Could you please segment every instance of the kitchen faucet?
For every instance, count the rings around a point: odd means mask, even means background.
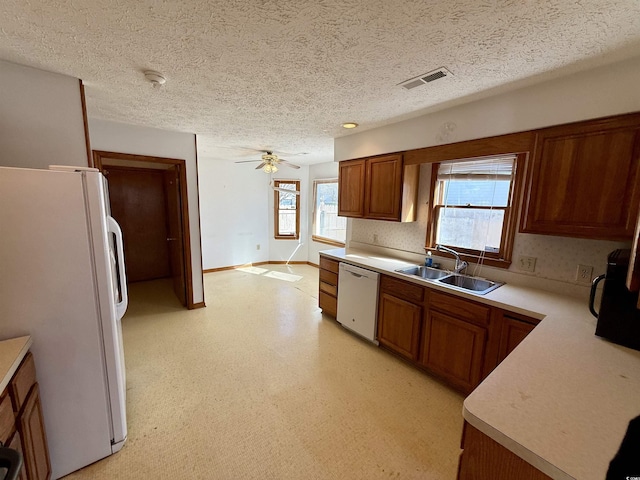
[[[438,251],[442,251],[450,253],[455,256],[455,260],[454,273],[459,273],[463,270],[467,268],[468,264],[465,260],[461,260],[460,255],[456,251],[452,249],[436,243],[435,249]]]

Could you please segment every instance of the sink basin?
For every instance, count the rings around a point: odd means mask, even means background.
[[[425,279],[434,280],[439,279],[445,277],[451,273],[445,271],[430,267],[422,266],[413,266],[396,270],[396,272],[403,273],[409,275],[413,275]]]
[[[503,285],[503,283],[495,282],[489,280],[463,275],[453,274],[437,280],[438,282],[446,284],[461,290],[464,290],[483,295]]]

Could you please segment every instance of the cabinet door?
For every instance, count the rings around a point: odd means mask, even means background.
[[[536,326],[513,318],[505,316],[503,320],[498,358],[498,364],[512,352],[515,348]]]
[[[434,310],[429,309],[423,333],[420,362],[432,371],[460,388],[465,392],[469,392],[480,382],[487,332],[486,328],[453,317]]]
[[[22,437],[22,444],[24,456],[24,462],[29,480],[48,480],[51,475],[51,470],[43,419],[38,384],[36,383],[31,390],[27,398],[20,415],[17,419],[18,429]]]
[[[574,124],[541,130],[538,134],[529,180],[529,190],[523,213],[521,232],[536,233],[577,237],[611,239],[631,239],[637,214],[640,189],[638,185],[638,174],[640,163],[640,116],[626,116],[618,118]]]
[[[402,201],[402,179],[403,167],[401,155],[391,155],[387,156],[367,159],[366,170],[365,211],[365,217],[371,219],[394,220],[400,220]]]
[[[363,217],[365,212],[364,203],[366,164],[366,160],[363,159],[359,160],[351,160],[339,162],[339,173],[338,216],[355,217]]]
[[[418,349],[420,337],[420,327],[422,315],[422,307],[388,294],[389,293],[382,293],[379,298],[378,317],[378,341],[385,346],[393,350],[403,356],[414,361],[418,359]]]

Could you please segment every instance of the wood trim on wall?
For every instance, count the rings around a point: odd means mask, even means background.
[[[459,160],[471,158],[528,152],[533,149],[536,131],[526,131],[517,133],[503,135],[471,140],[454,143],[404,151],[404,161],[405,165],[428,163],[436,163],[451,160]]]
[[[197,208],[198,214],[197,219],[199,236],[198,240],[200,247],[200,253],[199,257],[200,267],[200,271],[203,272],[203,255],[202,248],[201,231],[200,206],[199,183],[199,176],[197,148],[197,137],[194,133],[194,143],[195,165],[196,182],[195,189],[196,187]],[[204,280],[203,273],[201,273],[201,280],[203,291],[203,301],[201,302],[203,307],[205,306],[204,289]],[[199,307],[193,307],[196,308],[201,308]]]
[[[188,199],[186,172],[186,161],[182,159],[160,157],[93,150],[93,156],[94,166],[101,171],[104,171],[103,159],[111,159],[150,163],[163,164],[176,166],[178,173],[178,177],[181,184],[180,192],[181,198],[181,210],[183,235],[184,263],[187,309],[192,309],[199,308],[201,302],[195,303],[193,296],[193,279],[192,258],[189,222]],[[141,167],[131,167],[138,170]]]
[[[79,83],[80,95],[82,110],[84,130],[85,136],[85,140],[87,155],[88,167],[94,167],[93,157],[91,151],[89,131],[88,124],[88,119],[86,105],[85,91],[83,83],[81,79],[79,79]]]

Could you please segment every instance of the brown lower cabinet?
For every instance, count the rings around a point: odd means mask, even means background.
[[[48,480],[51,476],[51,469],[38,386],[35,374],[35,366],[32,354],[28,352],[7,387],[0,396],[0,441],[17,450],[21,451],[24,461],[24,465],[19,477],[22,480]]]
[[[378,340],[381,346],[401,356],[421,368],[439,377],[458,390],[466,394],[471,392],[524,338],[539,321],[532,318],[508,312],[451,294],[437,291],[425,286],[381,274],[378,305]]]
[[[338,281],[339,271],[339,262],[328,258],[324,255],[320,255],[319,286],[319,306],[325,314],[329,315],[335,318],[337,314]]]
[[[469,424],[465,422],[464,427],[461,447],[463,451],[460,457],[457,480],[549,480],[551,478],[492,439]]]

